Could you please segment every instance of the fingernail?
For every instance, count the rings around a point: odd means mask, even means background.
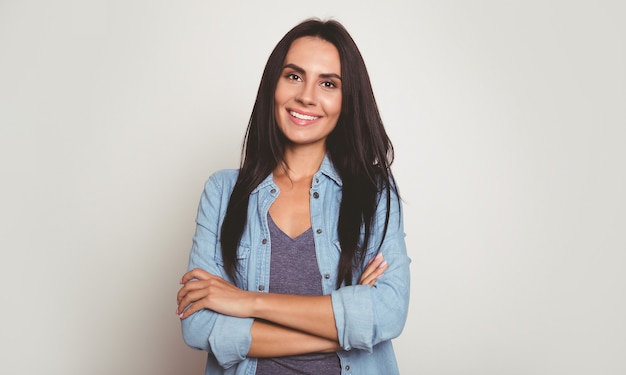
[[[386,260],[382,262],[378,267],[379,268],[381,268],[385,266],[386,264],[387,266],[387,262]]]
[[[181,313],[177,316],[181,319],[182,319],[183,315],[183,313]]]

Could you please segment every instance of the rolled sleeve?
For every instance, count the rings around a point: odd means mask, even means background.
[[[345,350],[358,349],[370,352],[375,344],[398,337],[403,329],[408,313],[409,294],[410,284],[409,268],[410,260],[403,250],[383,253],[390,266],[372,288],[367,285],[356,285],[343,287],[331,293],[332,304],[338,336],[340,346]],[[404,249],[403,245],[399,245],[399,249]]]
[[[220,366],[228,368],[246,359],[251,343],[251,335],[250,330],[253,322],[253,318],[239,318],[223,315],[204,308],[181,321],[183,339],[188,346],[209,352],[213,354]],[[222,216],[222,211],[225,207],[230,191],[225,191],[218,175],[213,175],[206,183],[200,202],[198,210],[196,230],[194,237],[187,270],[198,268],[202,269],[212,274],[224,277],[215,260],[216,251],[220,251],[218,243],[218,230]]]
[[[238,318],[222,315],[218,315],[213,329],[209,337],[209,343],[212,352],[220,365],[224,368],[228,368],[246,359],[251,343],[251,337],[250,330],[253,322],[253,318]]]
[[[340,346],[345,350],[350,350],[354,348],[365,350],[368,352],[372,352],[373,324],[373,313],[371,303],[372,299],[369,285],[359,285],[357,286],[343,287],[331,293],[331,297],[336,326],[338,331],[338,337]]]
[[[387,270],[377,281],[373,287],[366,285],[354,285],[340,288],[331,293],[333,310],[338,334],[339,343],[344,350],[358,349],[371,353],[373,346],[381,342],[392,339],[400,335],[407,319],[410,293],[410,259],[407,254],[401,209],[396,194],[392,194],[389,219],[389,226],[380,250],[389,265]],[[380,205],[376,221],[377,225],[377,235],[381,235],[386,209]],[[374,257],[376,253],[375,249],[368,253],[368,257]]]

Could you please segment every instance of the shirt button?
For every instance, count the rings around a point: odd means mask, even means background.
[[[267,239],[263,239],[262,242],[263,245],[267,244]]]
[[[316,178],[315,182],[318,183],[319,183],[319,178]]]
[[[328,280],[329,278],[330,280],[330,274],[326,273],[325,275],[324,273],[324,278]]]
[[[317,229],[316,232],[317,234],[321,234],[323,232],[322,229]]]
[[[271,193],[273,194],[276,193],[276,189],[271,189],[270,192]]]
[[[259,291],[264,291],[264,285],[259,285],[258,288]]]
[[[317,199],[319,198],[319,194],[318,192],[314,192],[313,195],[314,198]]]
[[[346,365],[345,368],[346,371],[349,371],[350,370],[350,366],[348,365]]]

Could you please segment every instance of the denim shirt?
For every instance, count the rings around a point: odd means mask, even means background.
[[[408,312],[410,277],[409,266],[410,260],[406,252],[402,215],[397,195],[392,193],[388,230],[380,249],[389,266],[373,287],[357,284],[364,266],[354,274],[353,285],[336,289],[338,263],[341,250],[337,232],[342,182],[327,156],[314,176],[310,196],[310,214],[323,293],[330,296],[341,350],[337,352],[340,359],[342,375],[354,374],[363,375],[397,374],[398,370],[391,340],[401,334]],[[220,242],[220,230],[230,196],[237,178],[238,170],[223,170],[215,173],[207,180],[199,205],[188,269],[199,268],[224,278],[246,291],[268,292],[271,241],[267,221],[268,210],[280,192],[271,174],[249,195],[248,220],[237,250],[238,270],[234,280],[228,278],[224,270]],[[182,334],[188,346],[209,352],[205,374],[255,375],[256,359],[247,357],[251,342],[251,326],[254,319],[232,317],[204,309],[182,320]],[[387,206],[383,195],[378,206],[364,264],[377,254],[382,235]]]

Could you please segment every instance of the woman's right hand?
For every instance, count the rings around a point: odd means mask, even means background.
[[[388,263],[384,259],[382,253],[379,253],[378,255],[370,260],[367,266],[361,276],[359,283],[361,285],[368,285],[371,287],[375,284],[379,277],[383,275],[385,270],[388,268]]]

